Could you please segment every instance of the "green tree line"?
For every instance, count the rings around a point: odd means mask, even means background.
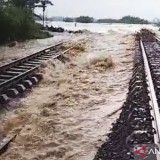
[[[146,24],[150,23],[146,20],[142,19],[138,17],[126,16],[119,20],[120,23],[135,24]]]
[[[81,17],[74,18],[68,17],[64,18],[64,21],[67,22],[73,22],[88,23],[94,23],[92,22],[99,23],[119,23],[134,24],[147,24],[150,23],[146,20],[142,19],[138,17],[128,16],[126,16],[120,19],[109,19],[111,18],[106,19],[102,19],[94,20],[94,18],[93,17],[83,16],[79,16]]]
[[[62,20],[65,22],[73,22],[86,23],[93,23],[94,22],[94,18],[93,17],[85,16],[81,16],[76,18],[67,17]]]
[[[125,16],[120,19],[100,19],[95,22],[100,23],[118,23],[133,24],[146,24],[150,23],[146,20],[142,19],[138,17],[129,16]]]

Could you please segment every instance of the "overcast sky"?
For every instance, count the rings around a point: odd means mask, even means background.
[[[48,6],[46,12],[46,13],[48,17],[53,16],[65,16],[74,17],[78,16],[83,15],[91,16],[97,18],[121,18],[121,17],[126,15],[139,16],[139,17],[147,19],[152,20],[155,18],[160,18],[160,0],[51,0],[54,4],[54,6]],[[41,13],[42,13],[42,9],[36,9],[36,12]]]

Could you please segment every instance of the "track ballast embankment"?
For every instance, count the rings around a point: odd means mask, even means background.
[[[142,156],[152,156],[153,160],[159,160],[159,154],[146,155],[148,154],[144,152],[147,150],[141,150],[145,153],[139,154],[135,147],[149,145],[156,146],[159,150],[160,136],[160,114],[159,110],[160,102],[160,43],[153,32],[143,29],[142,28],[141,32],[136,34],[136,42],[134,59],[133,72],[132,77],[129,83],[129,89],[126,101],[123,105],[122,110],[119,117],[113,125],[111,131],[108,135],[106,142],[99,148],[94,160],[132,160],[135,158],[145,158]]]

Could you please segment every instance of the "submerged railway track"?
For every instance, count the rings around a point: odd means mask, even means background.
[[[134,60],[132,77],[129,84],[129,89],[126,101],[123,106],[120,116],[114,124],[111,130],[105,143],[99,148],[94,160],[140,160],[144,159],[149,160],[160,160],[160,40],[156,37],[154,33],[143,28],[139,33],[136,34],[136,43]]]
[[[132,77],[129,83],[129,88],[127,97],[126,102],[122,105],[122,110],[119,117],[115,123],[114,123],[110,133],[108,133],[108,137],[105,143],[99,148],[94,160],[140,160],[144,159],[149,160],[160,160],[160,40],[156,38],[155,34],[150,31],[144,29],[140,31],[142,32],[136,34],[136,42],[134,59],[133,66],[133,72]],[[60,58],[63,62],[63,57],[60,57],[65,53],[69,51],[72,47],[65,51],[61,52],[57,51],[57,47],[63,43],[60,43],[56,45],[31,55],[1,67],[0,68],[0,103],[4,103],[8,101],[9,97],[14,97],[18,94],[22,92],[27,88],[30,88],[32,85],[37,83],[42,77],[36,72],[40,66],[42,62],[51,58]],[[11,141],[10,140],[4,143],[2,148]]]
[[[4,104],[8,102],[11,98],[15,98],[18,94],[22,93],[27,89],[38,83],[42,78],[42,75],[38,74],[38,70],[42,63],[47,60],[52,59],[50,58],[56,59],[56,58],[64,62],[68,59],[63,55],[67,52],[72,49],[74,48],[72,47],[68,48],[70,49],[62,50],[60,48],[61,45],[67,42],[61,42],[45,49],[35,53],[28,56],[12,62],[3,66],[0,67],[0,104]]]

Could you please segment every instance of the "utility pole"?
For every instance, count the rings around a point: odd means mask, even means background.
[[[44,20],[45,14],[45,7],[47,6],[43,5],[43,25],[44,27],[44,23],[45,19]]]
[[[36,7],[41,7],[43,10],[43,27],[44,25],[45,17],[45,13],[46,5],[49,5],[47,4],[52,5],[54,4],[50,1],[48,0],[42,0],[38,1],[42,4],[36,5],[34,6]]]

